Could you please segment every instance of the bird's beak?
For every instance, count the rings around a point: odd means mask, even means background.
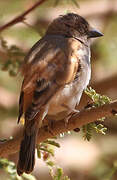
[[[88,33],[88,38],[94,38],[103,36],[103,34],[97,30],[92,28],[91,28]]]

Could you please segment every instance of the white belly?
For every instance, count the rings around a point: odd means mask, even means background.
[[[50,100],[49,105],[48,114],[51,115],[55,115],[63,111],[64,111],[68,110],[63,106],[63,104],[67,106],[71,109],[74,109],[77,104],[79,104],[80,99],[83,91],[87,86],[89,83],[89,81],[91,76],[90,59],[90,55],[88,50],[88,55],[86,49],[84,49],[84,53],[85,53],[87,57],[83,54],[83,57],[81,53],[81,57],[82,57],[87,58],[87,62],[82,58],[80,59],[81,69],[78,75],[78,78],[73,82],[67,85],[62,89]],[[79,53],[80,55],[80,52]]]

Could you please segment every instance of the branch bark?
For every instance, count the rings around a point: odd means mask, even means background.
[[[39,6],[46,1],[48,0],[41,0],[37,2],[23,13],[20,15],[16,17],[15,18],[4,25],[0,27],[0,32],[1,32],[6,29],[16,24],[25,20],[25,16],[28,15],[28,14]]]
[[[53,135],[56,136],[60,134],[61,133],[73,130],[73,129],[78,128],[91,122],[93,122],[100,118],[105,117],[113,116],[113,112],[117,112],[117,100],[109,104],[106,104],[102,106],[97,108],[93,108],[89,110],[87,110],[85,109],[70,118],[66,128],[64,121],[64,120],[54,122],[52,131],[53,133],[48,132],[46,126],[40,128],[39,131],[37,141],[38,144],[49,138],[52,138]],[[20,142],[22,138],[22,133],[20,132],[18,137],[11,140],[9,140],[3,143],[0,143],[0,157],[5,157],[9,155],[10,154],[16,153],[18,150],[19,152]]]

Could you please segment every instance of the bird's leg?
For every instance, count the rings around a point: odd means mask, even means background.
[[[64,120],[65,122],[65,126],[67,127],[68,122],[71,117],[75,114],[80,112],[80,111],[70,107],[65,104],[62,104],[62,106],[66,108],[68,112],[67,114],[68,114]]]
[[[68,122],[70,118],[76,115],[76,113],[79,113],[81,111],[75,110],[75,112],[70,112],[72,113],[68,114],[68,116],[65,120],[65,126],[67,127]],[[73,128],[73,131],[78,132],[81,130],[79,128],[75,128],[74,130]]]
[[[64,104],[61,105],[66,108],[68,111],[69,112],[67,117],[66,117],[64,121],[65,121],[65,127],[67,127],[68,122],[71,117],[75,115],[77,115],[75,114],[80,112],[80,111],[76,109],[72,108],[71,108],[68,106]],[[81,130],[79,128],[75,128],[74,130],[75,132],[79,132]]]

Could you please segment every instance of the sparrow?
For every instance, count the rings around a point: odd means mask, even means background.
[[[17,171],[18,175],[22,175],[24,173],[30,173],[33,171],[35,162],[35,152],[36,140],[39,128],[42,126],[42,122],[46,116],[54,117],[55,116],[59,117],[58,120],[61,118],[61,114],[65,114],[66,118],[75,108],[79,103],[83,91],[87,86],[91,77],[90,56],[90,39],[93,38],[102,36],[103,34],[91,27],[87,21],[84,18],[77,14],[72,13],[68,13],[68,14],[60,16],[53,21],[49,26],[45,34],[30,50],[24,59],[24,63],[22,68],[22,72],[24,77],[21,89],[21,92],[19,102],[19,112],[18,123],[23,115],[25,120],[23,136],[20,147],[19,158],[17,166]]]

